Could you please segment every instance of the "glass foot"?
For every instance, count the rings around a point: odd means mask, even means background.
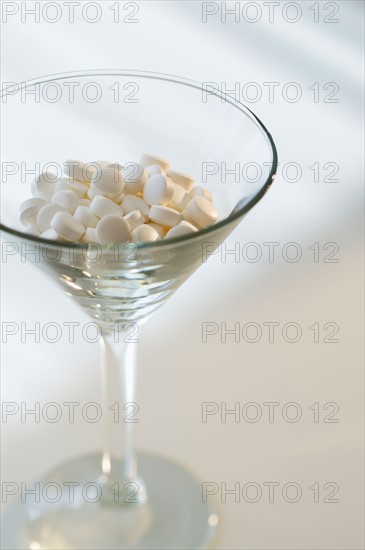
[[[17,502],[8,511],[4,524],[7,529],[4,541],[6,548],[26,548],[32,550],[91,550],[156,549],[183,550],[207,548],[213,536],[214,528],[219,521],[208,503],[203,503],[201,484],[184,468],[162,457],[146,454],[138,454],[139,474],[146,484],[149,499],[146,504],[132,504],[132,500],[138,500],[138,493],[132,484],[129,492],[120,502],[118,491],[113,487],[109,490],[113,498],[104,498],[100,478],[101,455],[96,454],[76,459],[61,466],[40,483],[40,503],[35,502],[34,495],[28,495],[25,503]],[[42,494],[46,487],[45,499]]]

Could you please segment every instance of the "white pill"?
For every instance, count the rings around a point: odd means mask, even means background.
[[[97,239],[96,229],[94,228],[88,227],[90,228],[86,228],[86,230],[84,234],[81,238],[80,241],[83,243],[98,243],[98,237]]]
[[[186,190],[188,191],[193,187],[194,183],[194,179],[191,177],[181,172],[169,169],[168,171],[167,169],[167,176],[171,178],[174,182],[180,185]]]
[[[96,229],[96,234],[99,242],[103,244],[111,244],[117,242],[124,242],[128,241],[129,235],[129,226],[126,220],[120,216],[112,214],[104,217],[98,222]]]
[[[121,206],[125,213],[127,214],[135,210],[139,210],[146,220],[149,216],[150,208],[142,198],[134,195],[126,195],[122,201]]]
[[[91,200],[87,199],[80,199],[79,204],[81,206],[87,206],[89,207],[91,203]]]
[[[156,165],[156,164],[160,166],[166,171],[169,167],[170,165],[167,161],[160,157],[155,156],[148,154],[144,154],[141,159],[141,163],[145,166]]]
[[[186,212],[188,218],[192,219],[193,222],[201,228],[208,226],[215,222],[218,218],[218,213],[213,204],[209,200],[204,197],[199,196],[195,196],[189,203],[187,207],[184,212]]]
[[[57,234],[53,229],[48,229],[48,230],[44,232],[39,236],[42,238],[52,240],[59,240],[64,241],[64,239]]]
[[[127,221],[131,231],[133,230],[140,225],[144,224],[145,218],[142,213],[138,210],[134,210],[125,215],[124,218]]]
[[[178,184],[174,184],[174,191],[173,196],[169,204],[169,206],[177,210],[181,211],[185,209],[190,200],[189,194],[187,192],[182,186]]]
[[[123,194],[123,193],[116,195],[113,193],[108,193],[99,189],[93,184],[91,182],[91,184],[87,192],[87,198],[91,199],[91,200],[95,198],[97,196],[103,196],[110,199],[115,202],[118,202]]]
[[[146,171],[149,177],[150,176],[156,174],[160,174],[166,176],[166,172],[165,171],[161,166],[157,164],[154,164],[146,167]]]
[[[39,197],[40,193],[50,192],[54,192],[56,184],[59,179],[57,175],[52,172],[47,170],[47,171],[41,173],[32,181],[31,186],[31,192],[34,197]]]
[[[57,212],[51,221],[51,228],[59,235],[63,238],[68,241],[78,241],[85,231],[85,227],[68,212]]]
[[[64,171],[67,176],[73,181],[77,181],[88,184],[90,183],[92,176],[95,171],[95,167],[92,166],[91,163],[87,164],[81,161],[75,160],[67,160],[64,164]]]
[[[151,226],[146,224],[142,224],[135,228],[130,234],[130,240],[133,242],[152,242],[160,239],[158,232]]]
[[[47,204],[45,200],[38,198],[33,198],[25,201],[21,204],[19,208],[20,212],[20,221],[22,225],[26,226],[35,223],[38,212],[41,208]]]
[[[48,203],[50,203],[54,194],[54,191],[49,191],[51,192],[45,192],[39,193],[37,194],[37,198],[40,198],[44,200]]]
[[[123,177],[120,171],[115,169],[110,166],[108,166],[100,170],[95,171],[92,177],[91,181],[91,185],[95,188],[100,191],[105,195],[109,197],[114,197],[120,195],[123,190],[124,186],[124,182]]]
[[[55,214],[58,212],[66,211],[63,207],[57,204],[47,204],[42,207],[39,211],[37,215],[37,225],[42,234],[43,233],[50,229],[51,225],[51,221]]]
[[[142,164],[133,162],[128,162],[130,163],[126,163],[121,171],[125,184],[124,191],[127,194],[135,194],[142,191],[148,176],[147,172]]]
[[[90,201],[91,201],[97,196],[104,196],[104,194],[99,190],[91,184],[87,192],[87,196]]]
[[[166,234],[166,238],[170,238],[182,236],[190,233],[197,232],[198,230],[195,226],[188,222],[184,220],[177,225],[171,228]]]
[[[83,224],[85,228],[95,228],[99,220],[99,219],[95,214],[89,207],[85,206],[78,206],[74,214],[74,217]]]
[[[176,225],[182,221],[183,217],[181,213],[169,207],[158,205],[153,205],[150,210],[149,217],[152,221],[168,227],[172,227]]]
[[[88,185],[77,181],[73,181],[69,178],[63,177],[56,183],[55,190],[56,192],[60,191],[69,190],[73,190],[80,199],[84,198],[88,190]]]
[[[161,239],[165,236],[167,231],[166,230],[163,226],[159,224],[154,222],[150,222],[148,225],[152,227],[156,230],[159,235]]]
[[[120,206],[115,203],[111,200],[105,197],[101,196],[97,196],[91,201],[90,208],[95,215],[99,218],[102,218],[109,215],[113,214],[121,216],[123,215],[123,211]]]
[[[200,186],[195,186],[189,191],[189,195],[191,199],[195,197],[195,196],[199,196],[203,197],[212,202],[213,200],[212,194],[209,190],[204,188]]]
[[[64,191],[59,191],[54,194],[51,201],[52,204],[57,204],[61,206],[68,212],[73,215],[79,204],[79,199],[75,192],[70,190],[66,190]]]
[[[172,181],[166,177],[160,174],[154,174],[148,178],[144,186],[143,191],[143,197],[145,202],[150,205],[167,205],[171,200],[173,196],[174,192],[174,185]]]
[[[120,195],[112,199],[114,202],[120,205],[124,199],[125,197],[125,193],[121,193]]]
[[[120,163],[116,162],[103,160],[98,160],[100,161],[93,161],[92,164],[95,170],[101,170],[105,168],[110,167],[114,168],[116,170],[120,170],[122,169],[122,165]]]
[[[192,218],[188,215],[187,211],[186,209],[182,211],[183,219],[184,220],[192,224],[192,225],[196,225]]]

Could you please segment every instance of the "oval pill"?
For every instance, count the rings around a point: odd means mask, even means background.
[[[42,238],[52,240],[64,240],[52,229],[48,229],[48,230],[44,232],[39,236]]]
[[[156,174],[160,174],[166,176],[166,172],[165,171],[160,165],[156,164],[153,164],[146,167],[146,169],[147,175],[150,176]]]
[[[166,234],[166,238],[171,238],[185,235],[190,233],[197,232],[198,230],[195,226],[188,222],[184,220],[177,225],[171,228]]]
[[[139,210],[146,220],[149,216],[150,208],[144,200],[140,197],[133,195],[126,195],[122,201],[121,206],[125,213],[127,214],[135,210]]]
[[[181,213],[169,207],[164,206],[160,205],[152,205],[149,216],[150,219],[155,222],[168,227],[172,227],[176,225],[182,221],[183,217]]]
[[[78,241],[85,231],[85,227],[68,212],[57,212],[51,221],[51,228],[59,235],[68,241]]]
[[[116,170],[120,170],[122,169],[122,165],[120,163],[116,162],[103,160],[98,160],[100,161],[94,161],[90,164],[92,164],[94,168],[94,170],[101,170],[105,168],[110,167],[114,168]]]
[[[80,199],[79,201],[79,205],[82,206],[90,206],[91,202],[91,200],[84,198],[85,199]]]
[[[183,187],[186,191],[190,191],[192,188],[194,184],[194,179],[186,174],[170,169],[168,170],[167,171],[167,176],[171,178],[174,182],[174,183],[178,184]]]
[[[57,175],[50,171],[46,170],[40,174],[32,181],[31,188],[32,195],[35,197],[38,197],[40,193],[54,192],[56,184],[59,179]]]
[[[99,219],[95,214],[89,207],[85,206],[78,206],[74,214],[74,218],[75,218],[83,224],[85,228],[95,228],[99,220]]]
[[[44,200],[39,198],[32,198],[28,199],[21,204],[19,208],[20,214],[20,221],[22,225],[27,226],[36,221],[36,217],[40,209],[48,203]]]
[[[161,239],[165,236],[167,231],[166,231],[165,227],[155,222],[150,222],[148,225],[152,227],[156,230],[159,235]]]
[[[119,170],[115,170],[112,166],[108,166],[94,172],[91,180],[91,184],[98,190],[107,195],[113,197],[120,195],[123,190],[124,186],[124,182],[122,174]]]
[[[209,200],[204,197],[200,196],[195,196],[189,203],[185,211],[188,217],[201,228],[208,226],[215,222],[218,218],[218,213],[213,204]]]
[[[81,238],[81,242],[84,243],[98,243],[98,240],[95,228],[88,227],[85,232]]]
[[[64,191],[59,191],[54,194],[51,201],[52,204],[57,204],[63,207],[67,211],[71,214],[73,214],[77,208],[79,204],[79,199],[75,192],[70,190],[66,190]]]
[[[124,190],[125,194],[135,194],[142,191],[148,176],[148,174],[144,167],[141,163],[130,162],[125,164],[121,171],[124,181]]]
[[[130,231],[134,230],[134,229],[140,225],[144,224],[145,218],[142,213],[138,210],[135,210],[128,213],[124,216],[124,218],[127,222],[130,228]]]
[[[51,221],[55,214],[58,212],[66,211],[63,207],[57,204],[47,204],[38,211],[36,223],[41,233],[45,232],[51,228]]]
[[[50,203],[54,194],[54,191],[50,191],[52,192],[45,192],[39,193],[37,194],[37,198],[40,198],[44,200],[48,203]]]
[[[91,183],[86,195],[88,199],[92,200],[93,199],[97,196],[103,196],[117,203],[120,202],[120,198],[123,194],[123,193],[116,195],[113,193],[108,193],[99,189],[92,183]]]
[[[143,191],[143,198],[146,203],[150,205],[167,205],[171,200],[173,196],[174,192],[174,183],[169,179],[167,177],[160,174],[154,174],[148,178],[144,186]]]
[[[209,190],[204,188],[200,186],[194,186],[189,192],[189,194],[190,198],[194,198],[196,196],[201,196],[212,202],[213,200],[212,194]]]
[[[88,165],[81,161],[70,159],[64,162],[64,173],[73,181],[77,181],[88,184],[90,183],[92,176],[95,171],[95,167]]]
[[[70,190],[74,191],[79,198],[80,199],[84,198],[88,190],[88,185],[77,181],[73,181],[68,178],[64,177],[57,181],[55,188],[56,193],[59,191]]]
[[[189,194],[187,192],[182,186],[178,184],[174,184],[174,192],[171,201],[169,202],[169,206],[177,210],[181,211],[185,209],[190,200]]]
[[[121,216],[123,215],[123,212],[119,205],[118,205],[111,200],[100,195],[94,198],[90,204],[90,208],[95,215],[99,218],[103,218],[105,216],[113,214]]]
[[[183,216],[183,220],[188,222],[192,224],[193,225],[195,225],[195,223],[192,218],[188,215],[187,211],[186,209],[181,212]]]
[[[99,190],[98,190],[92,183],[88,189],[87,194],[87,195],[88,200],[90,200],[90,202],[97,196],[106,196],[103,192]]]
[[[137,227],[131,232],[130,237],[131,242],[152,242],[160,239],[158,232],[151,226],[146,224],[142,224]]]
[[[116,203],[120,205],[121,205],[121,204],[125,197],[125,194],[123,192],[118,196],[113,198],[112,200]]]
[[[99,242],[103,244],[111,244],[117,242],[124,242],[128,241],[129,235],[129,226],[126,220],[120,216],[112,214],[103,217],[99,221],[96,227],[96,234]]]
[[[156,165],[156,164],[160,166],[166,171],[169,167],[171,165],[164,159],[160,157],[155,156],[148,154],[143,154],[140,162],[145,166]]]

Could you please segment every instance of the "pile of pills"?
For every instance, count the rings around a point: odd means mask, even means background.
[[[132,162],[123,165],[106,161],[99,161],[87,164],[74,160],[69,160],[64,163],[64,176],[60,178],[50,171],[44,172],[35,178],[31,187],[33,197],[23,202],[20,207],[20,221],[31,233],[46,239],[86,243],[97,243],[106,245],[118,242],[133,242],[150,241],[181,236],[197,231],[216,222],[218,218],[218,212],[213,204],[212,195],[208,190],[194,184],[194,179],[185,174],[171,169],[169,163],[161,158],[149,155],[143,155],[140,163]]]

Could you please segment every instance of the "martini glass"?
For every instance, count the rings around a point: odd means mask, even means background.
[[[97,323],[102,333],[101,339],[104,411],[117,403],[135,403],[136,342],[132,335],[179,287],[224,240],[253,206],[261,199],[274,179],[277,165],[276,149],[270,134],[251,111],[223,92],[176,76],[126,70],[99,70],[48,76],[19,84],[6,84],[1,93],[2,139],[1,227],[6,243],[5,253],[20,252],[41,269]],[[158,456],[135,452],[133,444],[133,422],[117,423],[111,415],[105,416],[105,445],[100,453],[75,459],[61,466],[44,478],[42,483],[64,488],[70,481],[78,483],[73,490],[63,491],[59,500],[34,502],[20,505],[14,514],[24,527],[21,541],[7,543],[23,548],[56,550],[65,549],[187,549],[208,547],[218,519],[210,504],[202,502],[201,485],[189,471],[174,462]],[[211,191],[221,216],[217,223],[196,233],[150,243],[121,243],[108,246],[49,241],[28,233],[19,224],[18,205],[30,196],[31,171],[50,169],[57,172],[65,159],[72,158],[94,161],[102,158],[123,163],[139,159],[143,151],[166,157],[175,169],[186,172]],[[86,498],[84,488],[92,482],[93,495]],[[248,177],[250,167],[254,174]]]

